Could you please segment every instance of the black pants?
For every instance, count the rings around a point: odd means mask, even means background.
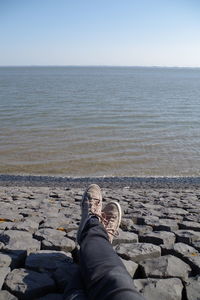
[[[85,299],[96,300],[144,300],[143,296],[136,291],[133,285],[133,281],[120,259],[112,247],[108,239],[108,235],[103,226],[96,217],[91,217],[88,221],[81,235],[80,256],[80,269],[87,295]],[[80,297],[65,298],[68,299],[84,299]]]

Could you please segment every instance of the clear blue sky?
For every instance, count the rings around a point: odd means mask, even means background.
[[[0,0],[0,65],[107,65],[184,66],[200,67],[200,0],[195,0]]]

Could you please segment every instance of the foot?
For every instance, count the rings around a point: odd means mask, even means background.
[[[121,208],[119,203],[115,201],[111,201],[106,205],[102,211],[102,216],[103,224],[107,232],[109,239],[110,242],[112,243],[114,236],[117,236],[118,234],[118,230],[121,222],[121,218],[122,214]]]
[[[96,216],[100,218],[98,219],[101,219],[102,201],[102,197],[101,190],[99,186],[95,184],[91,184],[84,193],[82,198],[81,207],[81,219],[79,227],[77,234],[77,241],[80,245],[80,238],[82,231],[84,228],[86,223],[90,217],[91,216]]]

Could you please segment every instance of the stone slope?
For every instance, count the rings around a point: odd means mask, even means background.
[[[147,299],[186,300],[199,300],[200,289],[200,189],[194,187],[190,189],[137,189],[129,188],[103,189],[104,203],[114,200],[119,201],[123,210],[123,217],[118,237],[114,241],[113,246],[125,265],[133,280],[134,285]],[[84,189],[77,188],[25,187],[1,187],[0,196],[0,299],[63,299],[64,289],[79,267],[77,263],[77,247],[75,242],[76,234],[80,218],[80,203]]]

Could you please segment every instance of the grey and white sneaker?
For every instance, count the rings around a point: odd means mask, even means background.
[[[105,228],[107,232],[109,239],[110,243],[112,243],[114,236],[116,236],[118,235],[118,231],[121,221],[122,214],[121,207],[119,203],[115,201],[111,201],[103,208],[102,213],[102,221]]]
[[[84,228],[86,223],[90,217],[91,215],[96,216],[101,220],[102,201],[102,197],[101,190],[99,186],[95,184],[91,184],[84,193],[82,198],[81,205],[81,220],[79,226],[79,228],[77,234],[77,241],[80,245],[80,237],[82,232]]]

